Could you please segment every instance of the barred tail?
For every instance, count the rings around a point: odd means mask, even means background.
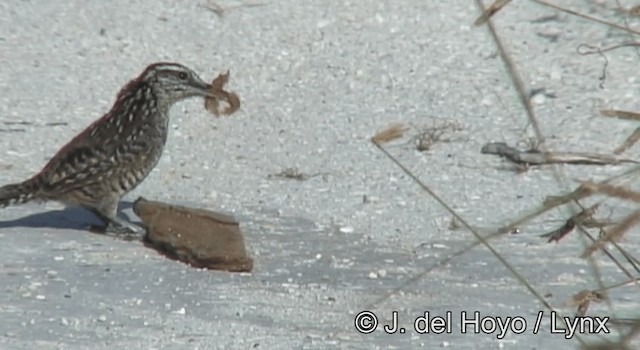
[[[40,186],[39,180],[35,177],[21,183],[6,185],[0,188],[0,208],[6,207],[12,205],[22,204],[28,202],[37,198]]]

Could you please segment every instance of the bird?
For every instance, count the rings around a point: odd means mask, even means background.
[[[91,124],[60,149],[38,173],[25,181],[0,187],[0,208],[35,201],[39,202],[52,201],[83,207],[91,211],[103,222],[104,226],[89,226],[104,233],[125,234],[141,234],[142,228],[117,216],[118,206],[122,198],[141,183],[157,165],[167,141],[170,108],[178,102],[193,97],[212,98],[211,85],[205,82],[191,69],[179,63],[158,62],[148,65],[141,74],[126,84],[119,92],[110,110]]]

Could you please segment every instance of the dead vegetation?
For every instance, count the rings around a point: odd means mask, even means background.
[[[416,149],[421,152],[428,151],[436,144],[441,143],[446,143],[455,141],[457,139],[452,135],[465,129],[463,127],[459,122],[446,120],[438,123],[432,123],[432,125],[420,128],[419,134],[414,137],[416,141]]]
[[[576,337],[582,349],[632,349],[631,342],[636,341],[640,333],[640,313],[628,318],[616,318],[616,304],[609,297],[609,292],[621,287],[640,288],[640,259],[636,257],[637,250],[628,251],[620,243],[637,239],[629,237],[640,231],[640,206],[618,220],[599,217],[599,210],[603,203],[617,203],[621,200],[640,203],[640,191],[628,185],[638,178],[640,167],[630,163],[623,173],[602,181],[580,179],[572,192],[549,197],[539,204],[533,203],[534,210],[487,234],[482,234],[462,217],[458,212],[384,147],[386,142],[403,137],[408,129],[395,125],[374,136],[371,140],[373,144],[443,208],[451,214],[451,229],[467,229],[475,238],[475,242],[443,258],[372,302],[367,307],[379,305],[393,295],[401,292],[413,283],[426,277],[431,271],[445,265],[479,245],[486,247],[520,284],[530,292],[534,299],[549,310],[556,310],[546,299],[553,294],[540,292],[492,246],[491,240],[498,239],[506,234],[519,231],[520,227],[555,208],[567,208],[572,212],[558,228],[542,235],[549,242],[563,244],[563,239],[572,232],[584,242],[584,249],[574,254],[586,260],[592,270],[597,284],[593,289],[578,289],[565,306],[576,308],[574,317],[589,315],[590,306],[595,303],[603,304],[610,313],[612,327],[616,328],[621,336],[616,340],[609,339],[599,342],[587,341],[580,335]],[[511,58],[507,49],[492,22],[510,4],[511,0],[496,0],[487,8],[477,0],[481,13],[474,24],[479,27],[486,26],[497,46],[499,56],[502,60],[528,118],[527,122],[535,132],[536,148],[525,151],[521,151],[501,143],[494,143],[483,152],[500,155],[515,163],[522,164],[576,163],[603,166],[627,161],[637,163],[634,159],[625,159],[616,157],[632,149],[640,137],[640,126],[612,151],[613,155],[593,154],[558,154],[545,149],[544,142],[545,138],[539,127],[539,123],[531,102],[532,95],[523,84],[518,67]],[[540,0],[529,0],[534,3],[560,13],[607,26],[613,31],[617,30],[636,35],[640,32],[627,24],[608,21],[548,2]],[[622,47],[638,47],[640,43],[631,42],[604,48],[591,44],[580,45],[576,50],[579,55],[599,55],[604,62],[599,79],[601,88],[606,83],[609,60],[605,54]],[[435,143],[449,140],[444,136],[448,129],[443,127],[426,130],[416,137],[418,150],[430,150]],[[617,283],[605,285],[599,264],[604,261],[612,262],[620,272],[621,276],[607,276],[607,280],[618,279]],[[601,110],[602,116],[629,120],[640,120],[640,113],[611,109]],[[625,8],[619,2],[615,2],[624,16],[638,16],[640,6]],[[560,182],[567,179],[557,168],[553,168],[555,178]],[[597,196],[599,201],[591,201]],[[639,298],[632,303],[640,303]]]
[[[411,127],[402,123],[396,123],[392,124],[375,134],[370,140],[375,144],[384,144],[401,138],[407,134],[412,128],[418,132],[410,138],[415,145],[416,150],[423,152],[431,150],[436,144],[453,142],[461,140],[454,135],[464,129],[461,123],[451,120],[445,120],[443,121],[431,121],[430,125],[426,126]]]
[[[278,178],[285,179],[301,181],[305,181],[318,176],[325,176],[329,173],[319,173],[309,174],[302,172],[296,168],[292,167],[288,167],[277,173],[267,175],[267,179],[274,179]]]
[[[233,10],[244,8],[258,7],[267,5],[266,3],[258,2],[243,2],[230,5],[221,4],[217,1],[209,0],[199,5],[199,6],[213,13],[220,18],[224,18],[225,14]]]
[[[383,130],[374,135],[371,140],[375,143],[378,144],[386,143],[396,139],[401,138],[408,129],[404,124],[396,123],[389,126]]]

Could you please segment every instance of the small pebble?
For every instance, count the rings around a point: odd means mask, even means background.
[[[349,234],[354,232],[354,228],[350,226],[344,226],[346,227],[342,227],[338,230],[342,233]]]
[[[546,96],[544,94],[540,93],[535,95],[534,95],[532,99],[533,104],[539,105],[543,104],[546,100]]]

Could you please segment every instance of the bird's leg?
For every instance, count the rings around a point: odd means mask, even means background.
[[[104,226],[97,226],[93,225],[89,228],[92,231],[102,232],[107,234],[126,235],[136,236],[144,233],[144,229],[117,216],[117,211],[118,203],[116,202],[103,204],[99,207],[88,207],[88,209],[101,219],[104,223]]]

